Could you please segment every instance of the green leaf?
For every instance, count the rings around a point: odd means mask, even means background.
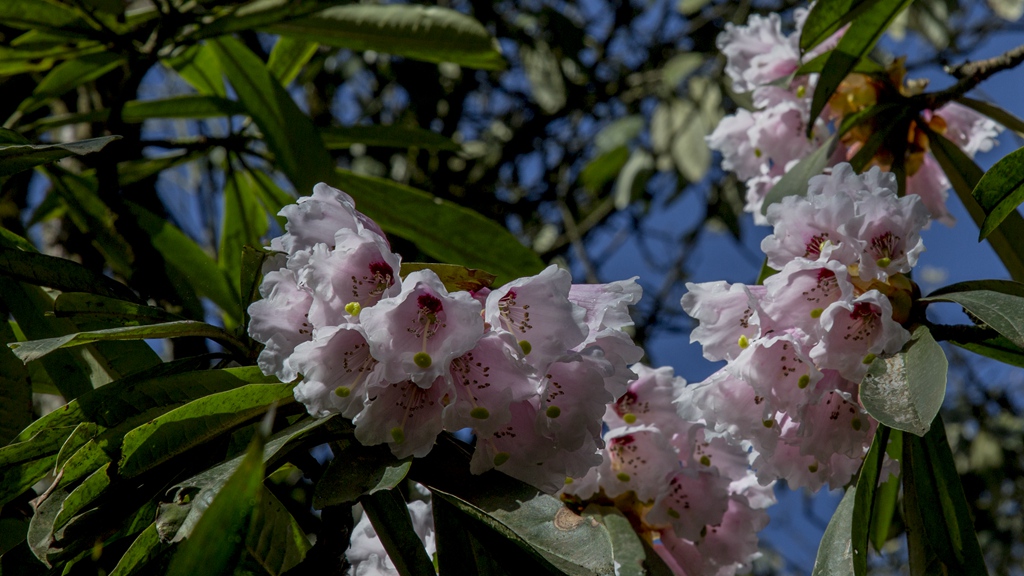
[[[96,273],[73,261],[37,253],[7,248],[0,246],[0,273],[27,283],[47,287],[66,292],[86,292],[123,300],[137,300],[137,296],[125,286],[105,276]]]
[[[926,327],[918,327],[902,351],[890,357],[875,359],[860,385],[859,398],[868,413],[882,424],[920,436],[926,434],[944,399],[948,366],[945,355]]]
[[[61,445],[54,466],[55,473],[60,470],[73,455],[86,444],[105,430],[98,425],[92,422],[81,422],[64,441]]]
[[[763,285],[764,281],[768,278],[778,273],[779,271],[772,268],[768,265],[768,261],[766,256],[763,262],[759,273],[757,278],[756,285]]]
[[[956,101],[994,120],[1005,127],[1024,136],[1024,120],[1023,120],[1010,112],[994,104],[978,100],[964,96],[960,96]]]
[[[9,444],[0,448],[0,469],[20,463],[39,459],[52,454],[56,455],[64,441],[70,436],[75,427],[61,426],[60,427],[48,428],[40,430],[26,440]]]
[[[364,446],[352,437],[332,445],[335,456],[314,488],[313,499],[313,507],[317,509],[356,501],[360,496],[394,488],[405,478],[411,463],[411,459],[397,460],[386,446]]]
[[[69,156],[90,154],[98,151],[111,142],[120,139],[120,136],[106,136],[74,142],[59,144],[29,145],[0,145],[0,176],[5,176],[20,172],[40,165],[49,163]]]
[[[201,44],[191,46],[173,57],[163,60],[163,64],[174,70],[198,91],[202,94],[226,97],[227,93],[223,80],[218,58],[209,44]]]
[[[406,5],[347,5],[329,8],[314,15],[270,25],[265,30],[284,36],[291,36],[327,45],[359,51],[370,50],[431,62],[452,62],[467,67],[494,70],[503,70],[506,66],[496,42],[479,22],[471,17],[451,9],[434,6]]]
[[[905,437],[903,455],[905,509],[908,515],[908,531],[919,530],[924,532],[924,541],[913,542],[919,547],[924,543],[944,566],[942,572],[969,575],[982,575],[987,573],[982,553],[974,530],[969,507],[957,471],[941,417],[937,417],[925,437]],[[923,573],[921,564],[929,564],[927,551],[910,549],[912,574]]]
[[[884,425],[879,425],[877,429],[868,453],[865,458],[857,480],[854,507],[852,512],[851,541],[854,573],[858,576],[863,576],[867,571],[867,562],[868,548],[874,503],[882,466],[886,451],[890,429]]]
[[[316,183],[328,180],[331,176],[332,160],[311,120],[299,109],[288,93],[267,69],[263,62],[239,41],[230,37],[224,37],[209,41],[225,73],[238,95],[240,100],[262,131],[268,148],[274,153],[277,165],[289,178],[298,190],[311,191]]]
[[[822,537],[812,571],[812,576],[851,576],[855,574],[854,563],[854,553],[851,539],[856,497],[858,487],[854,486],[848,489],[828,524]]]
[[[435,573],[433,564],[413,527],[408,508],[400,493],[393,489],[363,496],[360,500],[365,513],[369,518],[376,534],[399,573],[404,576],[431,576]]]
[[[62,63],[54,68],[38,83],[33,91],[32,96],[23,101],[18,108],[19,113],[27,114],[45,105],[48,100],[59,96],[81,85],[99,78],[118,67],[122,64],[122,56],[112,51],[105,51],[87,55]]]
[[[59,318],[71,318],[77,323],[89,322],[94,323],[115,323],[128,326],[178,321],[183,319],[162,309],[94,294],[75,292],[65,292],[58,295],[53,305],[54,315]]]
[[[373,219],[387,232],[396,234],[414,242],[423,252],[440,261],[489,271],[499,277],[499,284],[524,276],[535,274],[543,268],[543,263],[531,249],[523,245],[502,226],[473,211],[435,197],[424,192],[383,179],[360,175],[344,170],[337,170],[334,184],[352,195],[357,203],[357,208]]]
[[[17,437],[20,431],[33,421],[32,388],[29,371],[5,345],[17,340],[10,323],[6,321],[0,321],[0,343],[3,347],[0,351],[0,446],[4,446]],[[9,312],[0,299],[0,318],[9,319]],[[0,447],[0,455],[4,449]]]
[[[972,194],[986,215],[980,227],[979,241],[985,238],[1012,212],[1016,212],[1017,208],[1024,200],[1024,147],[1012,152],[997,162],[979,181]]]
[[[8,467],[0,468],[0,505],[4,505],[23,493],[52,472],[53,463],[56,458],[56,454],[39,459],[22,462]]]
[[[890,475],[876,490],[869,529],[869,538],[877,551],[882,551],[889,537],[890,528],[897,506],[901,483],[899,475]],[[888,445],[886,452],[891,459],[902,462],[902,446],[903,432],[898,430],[890,430]]]
[[[246,553],[252,559],[270,576],[280,576],[300,564],[312,546],[295,519],[271,491],[263,487],[258,506],[252,519],[245,542]]]
[[[894,19],[910,4],[911,0],[875,1],[858,14],[840,40],[836,48],[831,51],[814,91],[808,126],[808,135],[813,128],[814,123],[840,84],[861,60],[865,58]],[[829,4],[835,6],[834,2]]]
[[[1020,348],[1004,337],[1000,336],[979,342],[959,342],[954,340],[950,343],[980,355],[988,357],[1013,366],[1024,368],[1024,349]]]
[[[0,20],[7,26],[15,28],[28,30],[37,29],[50,30],[71,37],[81,37],[89,35],[94,32],[85,21],[81,19],[71,10],[66,6],[47,0],[4,0],[0,5]]]
[[[881,0],[824,0],[814,5],[807,15],[802,29],[799,43],[801,51],[805,52],[815,47],[837,31],[841,27],[847,23],[852,21],[860,14]]]
[[[617,508],[609,506],[599,506],[592,504],[584,512],[583,517],[596,519],[604,525],[610,537],[610,545],[616,567],[615,576],[647,576],[647,571],[644,567],[646,553],[640,538],[626,517]]]
[[[260,298],[259,289],[262,278],[262,269],[264,262],[275,253],[268,250],[247,245],[243,247],[240,268],[240,292],[242,299],[243,334],[248,334],[248,327],[250,320],[248,309],[251,303]]]
[[[623,145],[602,153],[587,163],[581,171],[579,179],[583,186],[594,193],[600,192],[606,184],[614,180],[625,165],[630,156],[630,151],[628,147]]]
[[[831,53],[825,52],[808,61],[803,63],[793,74],[793,76],[798,76],[822,72]],[[865,74],[880,74],[885,72],[885,67],[872,60],[866,59],[862,59],[855,64],[851,72]]]
[[[109,576],[129,576],[136,573],[150,561],[170,546],[162,542],[156,528],[157,524],[154,522],[140,533],[121,557],[111,572]]]
[[[164,219],[135,204],[128,202],[128,206],[131,213],[137,220],[141,228],[147,232],[154,247],[164,258],[199,295],[207,297],[220,307],[225,315],[237,322],[241,318],[237,316],[240,305],[239,295],[232,289],[229,278],[217,265],[211,257],[186,235]]]
[[[238,103],[218,96],[196,95],[182,95],[159,100],[129,101],[123,106],[121,119],[126,123],[140,123],[152,118],[174,118],[197,119],[245,115],[248,111]],[[25,130],[44,132],[68,125],[82,123],[105,122],[109,117],[110,110],[103,109],[88,112],[45,117],[27,126]]]
[[[191,576],[197,574],[217,575],[230,573],[243,550],[254,513],[258,508],[264,492],[263,485],[264,472],[263,457],[264,437],[257,432],[247,451],[245,457],[206,510],[189,537],[179,548],[172,560],[167,575],[172,576]]]
[[[975,199],[972,192],[983,176],[981,168],[951,141],[929,129],[924,122],[917,123],[928,135],[932,153],[949,179],[954,189],[978,227],[982,228],[987,215]],[[987,240],[1007,269],[1011,278],[1019,282],[1024,282],[1024,242],[1024,218],[1017,211],[1011,211],[993,232],[988,233]]]
[[[837,142],[837,138],[834,134],[824,142],[819,148],[802,159],[788,171],[782,177],[765,196],[761,209],[762,214],[766,214],[769,206],[780,201],[785,197],[795,195],[804,196],[807,192],[809,178],[821,174],[827,164]]]
[[[127,433],[122,444],[122,453],[119,465],[121,475],[129,478],[137,475],[266,412],[267,408],[274,403],[286,404],[294,402],[291,384],[252,384],[237,389],[205,396],[173,410]]]
[[[72,490],[64,500],[58,512],[53,521],[52,530],[58,530],[66,525],[75,516],[81,513],[110,487],[112,471],[111,467],[112,463],[107,463],[87,477],[84,481]]]
[[[198,28],[191,36],[191,40],[221,36],[233,32],[251,29],[281,22],[285,22],[321,10],[326,6],[338,3],[342,0],[253,0],[221,11],[218,18],[207,25]]]
[[[362,144],[368,146],[374,146],[400,148],[410,148],[414,147],[429,150],[459,151],[461,147],[450,139],[433,131],[420,128],[397,126],[374,125],[368,126],[332,127],[321,128],[320,133],[327,148],[332,150],[337,149],[346,149],[355,144]]]
[[[504,576],[508,573],[486,553],[478,554],[478,551],[483,552],[483,545],[473,533],[472,526],[463,521],[464,515],[456,508],[440,498],[432,498],[431,502],[435,533],[436,557],[439,576],[480,576]]]
[[[260,205],[257,196],[251,188],[252,180],[246,174],[233,171],[227,175],[224,188],[224,208],[222,217],[220,241],[218,251],[218,261],[223,273],[231,279],[232,287],[236,293],[241,294],[241,262],[243,246],[250,245],[259,245],[261,237],[267,232],[269,225],[266,213]]]
[[[496,278],[494,275],[482,270],[468,268],[461,266],[449,264],[409,262],[402,262],[400,274],[403,278],[412,272],[429,269],[436,273],[449,291],[475,291],[491,286]]]
[[[931,293],[928,297],[920,299],[924,302],[952,302],[958,304],[1017,346],[1024,349],[1024,284],[1012,281],[994,280],[984,280],[959,283],[944,287]]]
[[[222,329],[202,322],[186,320],[139,326],[128,326],[88,332],[81,332],[58,337],[10,344],[9,346],[22,361],[26,363],[38,359],[59,349],[77,346],[94,342],[113,340],[136,340],[158,338],[191,337],[200,337],[209,338],[225,344],[229,347],[244,351],[244,345]]]
[[[268,174],[262,171],[247,172],[246,177],[253,179],[250,188],[259,198],[264,208],[268,214],[275,215],[282,229],[287,221],[282,217],[276,216],[284,206],[294,203],[296,198],[280,188]]]
[[[320,45],[315,42],[310,42],[300,39],[282,36],[278,38],[269,56],[267,67],[282,86],[287,86],[297,77],[301,70],[317,51]]]

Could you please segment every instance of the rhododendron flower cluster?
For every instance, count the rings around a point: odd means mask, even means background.
[[[287,382],[301,376],[294,395],[316,417],[338,413],[354,421],[356,438],[367,446],[386,443],[398,458],[427,455],[440,431],[471,428],[478,439],[471,465],[476,474],[495,467],[547,491],[556,492],[567,476],[580,476],[600,461],[601,419],[606,404],[621,395],[635,375],[627,368],[643,354],[622,329],[632,324],[626,308],[640,299],[641,289],[634,279],[603,285],[572,285],[569,273],[552,266],[534,276],[517,279],[495,290],[449,291],[435,272],[425,268],[400,277],[401,262],[376,224],[355,209],[351,196],[320,183],[313,194],[282,210],[287,232],[270,243],[277,254],[268,262],[260,289],[263,299],[250,305],[250,336],[266,345],[259,357],[260,369]]]
[[[799,37],[808,10],[796,9],[796,30],[788,35],[782,33],[781,19],[777,13],[764,17],[754,14],[744,27],[728,24],[716,41],[727,60],[725,71],[732,81],[734,92],[751,94],[754,110],[741,109],[723,119],[707,140],[710,147],[722,153],[722,169],[734,172],[747,186],[745,210],[752,213],[758,224],[768,224],[761,210],[765,195],[796,163],[820,147],[846,116],[862,111],[898,93],[910,95],[921,88],[911,88],[903,82],[904,69],[900,60],[890,67],[888,82],[857,73],[849,75],[830,99],[821,116],[815,120],[809,138],[806,133],[818,74],[793,75],[803,64],[836,45],[842,31],[806,54],[800,54]],[[904,165],[907,176],[907,192],[921,196],[932,217],[951,225],[953,221],[945,205],[950,184],[934,157],[930,154],[928,136],[912,121]],[[992,147],[1002,127],[978,113],[957,103],[949,103],[936,110],[924,110],[922,115],[929,128],[951,140],[971,157]],[[852,160],[882,121],[877,117],[860,124],[842,136],[828,162],[829,166]],[[882,146],[868,163],[888,170],[893,164],[893,155]]]
[[[674,376],[671,368],[652,369],[642,365],[634,365],[639,378],[629,385],[627,392],[608,408],[604,417],[606,446],[602,453],[602,463],[582,478],[569,480],[562,492],[563,499],[581,507],[590,501],[617,506],[677,574],[732,574],[757,556],[757,532],[767,524],[768,516],[764,509],[775,502],[772,487],[759,485],[748,464],[746,450],[709,431],[702,422],[681,418],[672,402],[686,386],[685,380]]]
[[[839,164],[830,174],[811,178],[807,196],[790,196],[768,208],[767,218],[775,231],[761,242],[770,266],[780,271],[758,287],[718,282],[686,285],[689,291],[682,299],[683,310],[699,321],[690,338],[702,344],[705,358],[727,361],[727,365],[702,383],[682,389],[677,402],[684,418],[706,422],[708,429],[736,443],[747,442],[753,447],[752,463],[762,483],[783,477],[793,486],[805,486],[814,491],[827,482],[833,487],[845,485],[856,471],[871,441],[876,424],[858,404],[857,387],[876,355],[898,353],[911,336],[901,323],[908,320],[914,286],[906,277],[924,248],[919,232],[930,219],[920,196],[897,197],[895,177],[876,167],[860,176],[847,164]]]

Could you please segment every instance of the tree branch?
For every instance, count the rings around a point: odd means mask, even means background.
[[[934,324],[929,322],[927,325],[933,338],[937,341],[954,341],[960,343],[975,343],[998,337],[998,332],[988,326],[960,325]]]
[[[1024,45],[1021,45],[998,56],[983,60],[968,62],[953,66],[946,66],[945,71],[958,79],[958,82],[949,88],[926,96],[926,108],[933,110],[965,94],[996,73],[1014,68],[1024,61]]]

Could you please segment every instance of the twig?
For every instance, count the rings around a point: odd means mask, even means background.
[[[929,329],[933,338],[938,341],[952,341],[960,343],[975,343],[984,341],[998,336],[998,332],[987,326],[938,324],[926,323]]]
[[[946,72],[957,78],[958,82],[949,88],[935,93],[926,95],[925,100],[927,109],[935,109],[963,95],[996,73],[1014,68],[1024,61],[1024,44],[992,58],[945,67]]]

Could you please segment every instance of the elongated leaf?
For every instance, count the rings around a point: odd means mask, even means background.
[[[25,100],[19,105],[18,110],[26,115],[42,106],[50,99],[61,95],[81,85],[99,78],[118,67],[122,62],[120,54],[110,51],[106,51],[93,54],[89,54],[76,59],[65,62],[52,69],[35,88],[31,97]]]
[[[855,506],[857,486],[848,489],[831,519],[820,542],[812,572],[812,576],[851,576],[855,575],[854,562],[854,553],[851,536]]]
[[[978,342],[960,342],[953,340],[951,343],[975,353],[981,355],[988,357],[1013,366],[1024,368],[1024,350],[1014,344],[1009,340],[1002,336]]]
[[[136,340],[156,338],[191,337],[199,337],[210,338],[240,350],[245,347],[221,328],[197,321],[184,320],[168,323],[139,326],[131,326],[71,334],[55,338],[10,344],[9,346],[22,361],[26,363],[40,358],[56,350],[100,341],[115,340]]]
[[[0,356],[0,446],[6,445],[18,436],[19,432],[33,421],[32,395],[32,386],[29,371],[5,345],[17,340],[10,323],[5,321],[0,321]],[[10,314],[2,299],[0,299],[0,318],[9,318]],[[4,449],[0,447],[0,455]]]
[[[470,525],[462,521],[463,517],[459,510],[440,498],[432,498],[431,502],[435,531],[436,556],[439,576],[477,576],[481,574],[489,576],[503,576],[507,573],[495,563],[484,566],[478,565],[487,560],[487,555],[476,556],[475,551],[483,548],[478,539],[474,537]]]
[[[56,454],[38,459],[22,462],[8,467],[0,468],[0,506],[4,505],[23,493],[51,473]]]
[[[237,102],[216,96],[200,95],[184,95],[157,100],[140,101],[136,100],[126,102],[122,110],[122,121],[129,123],[140,123],[152,118],[193,118],[197,119],[230,116],[245,115],[248,111]],[[88,112],[47,117],[29,125],[27,129],[43,132],[71,124],[99,122],[107,121],[110,110],[96,110]]]
[[[821,174],[827,163],[837,142],[837,138],[833,136],[828,139],[816,150],[801,160],[786,173],[772,188],[765,196],[761,209],[762,214],[767,214],[767,210],[770,205],[780,201],[786,196],[797,195],[803,196],[807,194],[808,181],[811,177]]]
[[[910,4],[911,0],[881,1],[876,0],[858,14],[844,34],[836,48],[830,53],[814,91],[808,126],[808,134],[824,107],[841,83],[863,57],[865,58],[894,19]],[[812,33],[808,39],[816,35]]]
[[[80,484],[72,490],[64,500],[52,524],[52,530],[58,530],[63,527],[75,516],[83,511],[86,507],[97,499],[111,485],[111,463],[107,463],[89,476]]]
[[[245,174],[253,180],[250,188],[259,198],[264,208],[268,214],[277,215],[284,206],[295,202],[296,198],[282,190],[280,186],[266,173],[262,171],[256,171]],[[278,223],[284,228],[285,220],[283,217],[277,216]]]
[[[411,463],[409,459],[403,461],[395,458],[386,446],[362,446],[354,437],[331,446],[338,451],[314,489],[313,500],[313,508],[320,509],[330,506],[354,502],[363,495],[394,488],[405,478]]]
[[[125,286],[105,276],[96,273],[73,261],[37,253],[0,247],[0,273],[24,282],[68,292],[86,292],[123,300],[137,300],[137,296]]]
[[[419,270],[429,269],[435,272],[449,291],[475,291],[491,286],[496,278],[494,275],[482,270],[471,269],[461,266],[446,264],[407,262],[402,262],[400,273],[402,277]]]
[[[879,1],[880,0],[826,0],[814,4],[807,16],[801,31],[800,44],[801,51],[805,52],[813,48],[822,42],[844,25]]]
[[[209,298],[221,308],[225,315],[238,322],[239,296],[232,288],[228,278],[211,257],[181,231],[162,218],[137,205],[128,203],[131,213],[136,217],[139,224],[150,236],[153,245],[170,265],[181,275],[198,294]]]
[[[79,18],[72,10],[49,0],[6,0],[0,3],[0,20],[7,26],[26,30],[39,29],[52,30],[70,36],[80,37],[94,32],[87,23]]]
[[[256,434],[244,458],[205,512],[188,539],[180,547],[175,555],[167,572],[169,576],[191,576],[199,573],[214,576],[228,573],[242,553],[253,515],[259,505],[263,491],[262,481],[264,477],[263,456],[264,436]]]
[[[859,396],[862,403],[870,415],[886,426],[921,436],[927,432],[944,399],[948,366],[945,354],[932,337],[927,328],[919,327],[902,351],[891,357],[875,359],[861,383]]]
[[[644,576],[648,573],[644,566],[646,554],[640,538],[628,520],[617,508],[606,506],[599,506],[591,505],[584,511],[583,518],[594,518],[599,520],[606,528],[610,537],[610,544],[616,567],[616,576]]]
[[[300,563],[312,546],[295,519],[271,491],[263,487],[258,506],[252,519],[245,542],[245,552],[264,571],[270,576],[280,576]]]
[[[337,170],[335,181],[337,186],[351,194],[357,202],[357,208],[372,218],[385,230],[413,241],[425,253],[443,262],[486,270],[498,276],[498,284],[539,272],[544,265],[532,250],[524,246],[503,227],[473,211],[449,202],[442,201],[424,192],[383,179],[360,175],[344,170]]]
[[[994,120],[1008,129],[1024,136],[1024,120],[1023,120],[1010,112],[994,104],[963,96],[956,101]]]
[[[237,93],[241,102],[249,111],[253,119],[263,132],[266,143],[275,156],[278,167],[288,176],[298,190],[310,192],[315,184],[328,180],[331,176],[332,160],[311,120],[300,110],[288,93],[267,69],[263,62],[239,41],[229,36],[209,41],[224,72]]]
[[[596,193],[601,191],[605,185],[614,180],[630,158],[630,149],[624,145],[600,154],[585,165],[580,174],[580,182],[590,191]]]
[[[221,16],[206,26],[201,27],[192,34],[192,39],[207,38],[226,35],[231,32],[245,30],[291,20],[322,10],[326,6],[340,3],[345,0],[254,0],[250,2],[243,3],[223,12]]]
[[[890,528],[896,511],[901,484],[899,475],[891,475],[876,489],[869,530],[869,538],[877,551],[882,551],[889,537]],[[902,446],[903,432],[898,430],[890,430],[888,445],[886,452],[890,458],[902,462]]]
[[[797,76],[815,73],[822,73],[830,54],[829,52],[825,52],[808,61],[803,63],[793,74]],[[865,74],[878,74],[885,72],[885,67],[878,63],[868,59],[862,59],[855,64],[851,72]]]
[[[236,293],[241,294],[241,262],[243,246],[259,245],[261,237],[267,232],[269,225],[266,213],[260,205],[256,193],[249,187],[253,180],[243,173],[231,172],[226,179],[224,190],[224,205],[218,254],[218,262],[225,275],[231,279],[232,287]]]
[[[154,522],[139,534],[119,560],[109,576],[129,576],[136,573],[150,561],[170,546],[161,541]]]
[[[227,93],[224,83],[219,62],[210,45],[204,43],[192,46],[171,58],[165,59],[163,63],[175,71],[201,94],[226,97]]]
[[[309,61],[319,48],[319,44],[295,38],[282,36],[278,38],[269,56],[267,66],[270,71],[283,86],[288,86],[298,75],[303,67]]]
[[[39,430],[30,438],[26,440],[9,444],[0,448],[0,469],[19,463],[39,459],[44,456],[57,453],[63,443],[73,431],[75,427],[61,426]]]
[[[375,146],[401,148],[409,148],[414,147],[429,150],[441,150],[456,151],[460,150],[460,146],[450,139],[430,130],[397,126],[371,126],[329,127],[319,130],[327,149],[346,149],[357,143],[369,146]]]
[[[105,430],[98,425],[92,422],[81,422],[64,441],[61,445],[54,466],[55,473],[61,469],[70,457],[91,440]]]
[[[867,558],[871,524],[877,487],[889,437],[890,429],[884,425],[879,425],[874,436],[871,446],[862,466],[857,482],[854,505],[852,513],[851,534],[851,541],[854,573],[858,576],[863,576],[867,570]]]
[[[986,215],[980,229],[979,241],[986,238],[1007,216],[1011,212],[1015,212],[1024,199],[1024,148],[1012,152],[997,162],[979,181],[972,194]]]
[[[929,138],[932,152],[950,181],[954,189],[978,227],[981,229],[987,215],[974,198],[972,192],[983,176],[982,170],[953,143],[944,137],[929,130],[924,123],[919,122],[917,126],[922,126]],[[1011,278],[1019,282],[1024,282],[1024,242],[1024,217],[1012,210],[999,225],[987,235],[987,240],[1007,269]]]
[[[948,443],[941,417],[937,417],[928,433],[923,438],[905,437],[903,452],[905,506],[913,506],[911,517],[919,514],[923,531],[932,553],[944,564],[944,572],[968,575],[988,574],[973,526],[969,506],[966,500]],[[919,558],[918,562],[928,563],[928,554],[917,554],[911,549],[911,569],[914,570],[915,556]],[[914,523],[908,517],[908,529],[915,529]]]
[[[960,305],[1010,341],[1018,347],[1024,348],[1024,284],[1008,281],[988,280],[959,283],[937,290],[921,301],[926,302],[952,302]]]
[[[233,390],[202,397],[146,423],[125,435],[119,467],[122,476],[132,477],[264,413],[272,403],[286,404],[294,401],[291,384],[252,384]]]
[[[57,296],[53,306],[54,314],[58,317],[66,317],[74,319],[77,323],[92,322],[117,323],[129,326],[134,325],[178,321],[183,319],[162,309],[138,304],[120,299],[79,292],[65,292]]]
[[[505,62],[495,41],[477,20],[454,10],[434,6],[406,5],[348,5],[330,8],[314,15],[269,26],[267,31],[286,36],[292,36],[328,45],[360,51],[371,50],[432,62],[453,62],[466,67],[499,70],[505,68]]]
[[[96,152],[111,142],[120,139],[120,136],[106,136],[74,142],[59,144],[25,145],[0,145],[0,176],[5,176],[19,172],[73,155],[84,155]]]
[[[430,576],[435,574],[434,567],[413,527],[408,508],[400,493],[395,489],[364,496],[360,500],[364,511],[370,519],[373,528],[399,573],[404,576]]]

